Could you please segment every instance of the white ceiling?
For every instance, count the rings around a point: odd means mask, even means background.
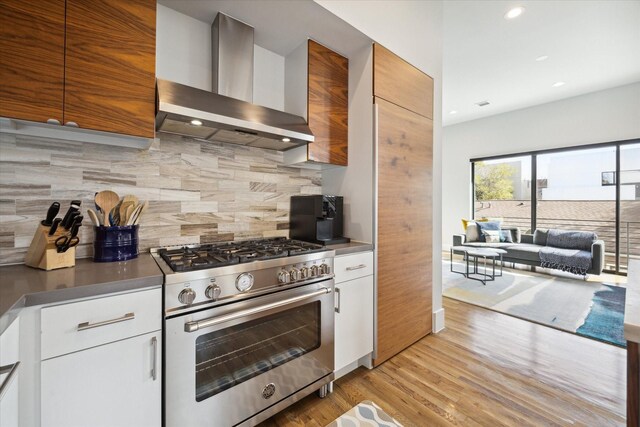
[[[464,1],[448,0],[444,2],[443,71],[443,124],[449,125],[630,83],[640,81],[640,1]],[[503,15],[514,6],[525,6],[525,13],[513,20],[505,20]],[[490,106],[480,107],[473,104],[485,100],[490,102]],[[567,82],[564,86],[553,88],[552,84],[558,81]],[[548,55],[548,59],[539,63],[534,60],[543,55]],[[454,115],[450,114],[451,109],[458,112]]]

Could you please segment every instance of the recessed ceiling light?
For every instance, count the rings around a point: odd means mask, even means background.
[[[476,106],[482,107],[486,106],[490,104],[490,102],[486,100],[482,101],[479,102],[475,104],[478,105]]]
[[[194,119],[193,121],[192,119],[190,123],[195,126],[201,126],[203,124],[200,120]]]
[[[565,82],[561,81],[557,81],[559,82],[555,82],[552,86],[553,87],[559,87],[565,85]]]
[[[535,60],[539,62],[544,61],[549,58],[548,57],[547,55],[546,55],[542,55],[544,56],[540,56],[535,59]]]
[[[523,13],[524,13],[525,9],[524,7],[519,6],[511,9],[506,13],[505,12],[504,18],[507,19],[513,19],[519,16]]]
[[[448,113],[452,115],[457,114],[457,111],[456,110],[452,110]]]
[[[282,142],[290,142],[290,138],[285,138],[287,137],[283,138],[282,137]]]

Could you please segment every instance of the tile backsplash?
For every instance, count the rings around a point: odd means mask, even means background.
[[[205,142],[164,134],[147,150],[143,150],[0,133],[0,264],[21,263],[38,224],[44,217],[52,201],[60,201],[62,217],[73,199],[81,199],[84,220],[80,233],[81,242],[77,249],[77,257],[92,257],[93,230],[85,209],[93,206],[94,192],[110,189],[121,195],[132,194],[149,202],[149,208],[141,218],[139,234],[141,251],[158,246],[277,236],[288,236],[290,196],[300,194],[321,194],[321,175],[319,171],[292,168],[283,165],[283,153],[273,151],[214,142]]]

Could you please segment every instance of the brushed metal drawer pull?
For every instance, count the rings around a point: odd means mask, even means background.
[[[365,264],[360,264],[356,266],[347,267],[346,270],[347,271],[352,271],[362,269],[367,267],[367,265]]]
[[[128,313],[123,316],[119,318],[98,322],[91,324],[88,322],[78,324],[77,331],[81,331],[94,328],[113,324],[121,322],[135,319],[135,313]]]
[[[157,339],[154,335],[154,337],[152,337],[151,342],[153,350],[153,362],[151,372],[151,376],[154,382],[157,378]]]
[[[341,302],[340,295],[340,288],[336,287],[335,286],[335,291],[334,295],[336,296],[336,301],[337,305],[334,308],[335,312],[339,314],[340,312]]]
[[[0,369],[0,374],[5,374],[3,373],[9,372],[7,376],[3,382],[0,386],[0,401],[3,397],[7,391],[12,381],[18,370],[20,363],[19,361],[11,365],[1,366]]]

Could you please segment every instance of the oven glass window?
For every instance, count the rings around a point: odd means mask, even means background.
[[[290,361],[320,347],[321,335],[320,302],[317,301],[268,316],[202,335],[196,339],[196,401],[201,401],[225,390]]]

